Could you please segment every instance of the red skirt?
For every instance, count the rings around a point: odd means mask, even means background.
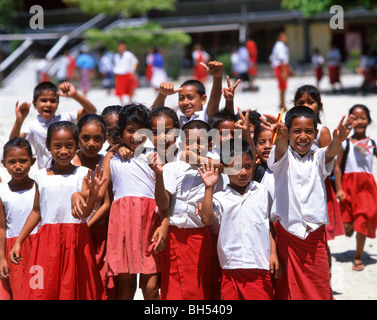
[[[121,75],[116,75],[115,80],[115,95],[121,97],[124,95],[132,95],[135,88],[134,81],[134,76],[131,72],[127,74]]]
[[[275,279],[276,299],[281,300],[332,300],[332,291],[330,285],[330,276],[327,251],[326,234],[323,226],[313,232],[311,232],[305,240],[299,238],[286,231],[278,222],[276,225],[276,242],[279,256],[285,271],[281,279]]]
[[[334,84],[338,82],[340,82],[340,67],[338,66],[330,66],[328,67],[330,82],[330,84]]]
[[[20,252],[22,259],[19,265],[16,265],[10,262],[9,253],[13,246],[17,238],[18,237],[8,238],[6,240],[6,258],[8,266],[10,270],[9,275],[8,285],[9,299],[18,300],[20,299],[22,286],[25,276],[28,271],[29,258],[32,246],[33,241],[35,237],[35,233],[27,237],[23,243]]]
[[[155,252],[148,252],[153,234],[160,224],[160,218],[157,209],[155,199],[144,197],[136,197],[130,196],[115,200],[112,204],[109,218],[109,222],[107,242],[106,265],[107,272],[109,276],[113,276],[124,273],[133,274],[141,273],[144,274],[153,274],[159,272],[159,256]]]
[[[342,188],[346,195],[346,199],[340,202],[340,207],[344,224],[354,222],[354,230],[368,237],[372,238],[376,238],[377,218],[377,186],[373,174],[370,174],[362,172],[357,172],[353,173],[345,173],[342,178]]]
[[[170,226],[169,229],[167,245],[160,255],[161,269],[161,300],[209,300],[211,297],[211,290],[212,246],[210,233],[208,227],[181,229],[174,226]]]
[[[30,300],[97,300],[104,299],[104,292],[102,283],[98,269],[96,264],[94,251],[88,227],[86,223],[66,223],[64,224],[46,224],[41,226],[33,242],[29,260],[28,272],[24,279],[22,290],[21,299]]]
[[[279,89],[281,91],[285,91],[287,88],[288,81],[289,75],[289,66],[287,65],[282,66],[284,67],[280,66],[274,68],[276,79],[277,77]],[[282,74],[282,68],[285,68],[286,77],[287,78],[283,79]]]
[[[327,177],[325,180],[326,191],[327,197],[327,205],[329,221],[329,224],[325,227],[327,240],[333,240],[335,237],[340,236],[345,234],[340,207],[339,203],[337,199],[329,178]]]
[[[105,266],[106,248],[108,227],[108,223],[107,218],[105,222],[94,226],[89,229],[90,231],[94,249],[96,261],[105,290],[107,299],[111,299],[111,300],[115,298],[115,289],[113,279],[112,277],[108,277],[106,273]]]
[[[223,269],[221,296],[221,300],[274,300],[274,294],[271,277],[269,270],[257,269],[235,269],[233,270]]]

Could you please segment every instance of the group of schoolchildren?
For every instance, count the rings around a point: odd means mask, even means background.
[[[347,118],[343,117],[332,134],[320,122],[320,114],[323,107],[318,90],[310,85],[299,87],[295,97],[295,106],[286,113],[284,121],[256,111],[234,112],[234,97],[238,83],[222,88],[223,66],[221,62],[213,61],[203,66],[214,79],[208,103],[204,85],[197,80],[188,80],[177,89],[170,83],[163,83],[151,107],[136,103],[104,108],[101,115],[96,114],[96,108],[67,81],[55,87],[51,82],[41,82],[34,90],[33,104],[38,112],[37,119],[23,125],[31,104],[16,104],[16,122],[4,147],[2,163],[11,175],[11,181],[2,184],[0,191],[0,299],[133,299],[138,283],[146,300],[166,300],[333,299],[330,283],[331,258],[327,241],[338,235],[357,233],[357,248],[354,261],[354,270],[363,270],[362,253],[366,237],[374,237],[377,224],[376,184],[372,172],[372,160],[376,153],[374,142],[366,136],[366,128],[371,121],[368,108],[362,105],[352,107]],[[56,115],[60,95],[72,97],[83,106],[78,112]],[[179,111],[165,106],[166,96],[178,93]],[[28,174],[36,159],[40,168],[33,179]],[[328,177],[333,171],[335,176],[336,194]],[[219,106],[222,93],[226,102],[222,111]],[[105,140],[109,145],[103,156]]]

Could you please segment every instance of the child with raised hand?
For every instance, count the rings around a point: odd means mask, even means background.
[[[356,271],[364,270],[363,253],[366,237],[375,238],[377,225],[377,189],[375,180],[372,169],[373,161],[373,157],[377,156],[376,143],[371,138],[366,135],[367,126],[371,123],[370,110],[364,105],[357,104],[350,108],[349,113],[354,117],[353,130],[353,135],[343,142],[342,148],[339,153],[335,168],[335,175],[336,195],[340,202],[340,207],[345,230],[347,236],[351,236],[356,230],[356,251],[354,256],[352,269]]]
[[[263,119],[262,126],[271,131],[278,130],[275,144],[270,153],[267,163],[273,173],[275,181],[275,190],[271,213],[271,220],[276,222],[276,241],[280,259],[286,272],[281,279],[276,280],[276,295],[278,299],[332,299],[329,268],[326,246],[325,227],[328,223],[325,180],[332,170],[334,159],[340,150],[342,142],[346,139],[352,127],[353,115],[349,116],[345,121],[344,115],[333,133],[333,141],[325,148],[318,148],[313,146],[317,131],[317,116],[309,107],[294,107],[287,112],[284,122],[276,123],[276,118],[266,114],[267,121]]]
[[[24,102],[20,106],[16,103],[16,120],[8,139],[11,139],[17,136],[27,139],[35,150],[39,168],[46,168],[50,165],[51,156],[46,145],[46,139],[48,127],[53,123],[60,121],[69,121],[75,124],[85,113],[95,113],[96,109],[92,103],[86,98],[76,91],[75,87],[69,82],[63,82],[57,88],[53,83],[46,81],[38,84],[34,89],[33,100],[33,104],[38,113],[37,118],[29,123],[23,124],[29,112],[31,104]],[[74,112],[66,112],[56,116],[60,96],[70,97],[78,102],[83,108]]]
[[[35,191],[35,185],[34,180],[29,177],[29,172],[36,159],[33,157],[31,147],[28,141],[22,138],[16,137],[6,143],[4,147],[2,163],[12,178],[7,184],[3,184],[0,189],[0,294],[0,300],[20,300],[21,288],[25,274],[29,270],[27,269],[32,242],[39,227],[36,227],[24,241],[23,247],[20,253],[23,259],[18,266],[11,264],[9,257],[9,253],[19,234],[33,206]]]
[[[321,118],[320,116],[323,110],[323,105],[320,92],[315,86],[309,85],[303,85],[297,89],[294,99],[294,106],[306,106],[313,110],[317,116],[317,121],[318,133],[313,144],[320,148],[326,147],[330,144],[332,137],[329,129],[321,123]],[[327,240],[332,240],[337,236],[344,235],[344,231],[339,204],[330,180],[331,175],[325,179],[327,201],[327,205],[329,220],[329,224],[325,227]],[[330,271],[332,265],[331,254],[329,246],[327,246],[328,252]]]
[[[186,80],[178,89],[174,89],[174,85],[171,83],[161,83],[159,92],[152,106],[152,109],[158,106],[165,106],[165,100],[168,95],[178,93],[178,99],[179,109],[177,112],[181,128],[186,123],[195,119],[201,120],[207,122],[209,117],[219,111],[219,105],[221,98],[223,67],[223,63],[216,61],[211,61],[206,65],[202,63],[203,68],[205,68],[209,74],[213,75],[213,83],[209,100],[207,106],[204,107],[207,101],[207,97],[205,87],[199,80]]]
[[[151,128],[150,111],[142,104],[132,103],[123,107],[119,115],[117,128],[123,144],[134,153],[133,157],[124,161],[117,151],[114,155],[107,154],[102,164],[103,176],[107,178],[98,191],[90,190],[87,200],[88,207],[83,208],[83,217],[90,214],[93,203],[102,199],[111,182],[114,198],[110,211],[108,232],[106,266],[109,276],[117,276],[119,285],[117,299],[133,299],[136,289],[136,276],[140,273],[140,285],[145,299],[152,300],[159,300],[158,283],[159,261],[158,252],[163,249],[167,230],[168,218],[161,217],[161,223],[155,199],[155,175],[149,165],[144,144],[146,140],[146,133],[141,131]],[[85,186],[81,193],[87,192]]]
[[[104,292],[102,283],[95,259],[90,233],[85,219],[76,219],[71,215],[70,200],[73,193],[81,189],[84,179],[88,172],[87,168],[74,166],[71,162],[75,155],[78,145],[77,127],[69,121],[60,121],[50,125],[47,132],[46,145],[53,159],[51,167],[39,170],[35,178],[35,196],[32,210],[29,215],[9,254],[11,262],[18,265],[22,259],[20,252],[26,238],[39,223],[42,223],[33,242],[28,265],[33,268],[26,275],[23,283],[21,299],[36,300],[95,300],[104,298]]]
[[[208,123],[200,120],[193,120],[184,125],[181,132],[181,150],[187,151],[187,154],[193,154],[193,157],[187,156],[181,161],[166,163],[156,174],[156,185],[155,194],[156,202],[160,210],[170,210],[168,238],[165,250],[161,252],[160,258],[161,262],[161,299],[168,300],[211,299],[211,287],[212,249],[210,230],[201,222],[200,215],[196,215],[198,204],[203,200],[205,187],[197,169],[202,159],[206,158],[211,145],[211,137],[208,133],[211,128]],[[218,182],[218,190],[222,189],[222,182]]]
[[[234,173],[229,173],[229,184],[224,190],[213,194],[219,177],[219,172],[212,164],[206,165],[198,169],[205,185],[205,192],[201,214],[201,218],[204,224],[211,224],[216,220],[216,216],[220,215],[220,229],[218,243],[218,253],[222,270],[221,300],[274,300],[274,292],[271,278],[273,274],[277,279],[281,274],[276,249],[269,218],[272,201],[271,195],[261,184],[252,181],[254,162],[252,147],[244,139],[240,150],[236,150],[235,140],[230,140],[228,149],[222,148],[221,158],[223,165],[230,169],[234,169]],[[235,166],[236,161],[241,165],[241,169],[236,171]]]

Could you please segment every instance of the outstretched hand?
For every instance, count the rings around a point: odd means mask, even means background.
[[[226,100],[232,101],[234,98],[234,94],[236,89],[238,85],[241,81],[239,78],[232,87],[229,76],[228,75],[226,76],[227,82],[228,87],[226,89],[226,87],[222,89],[222,92],[225,99]]]
[[[99,166],[97,163],[96,167],[96,171],[94,174],[93,170],[89,170],[88,174],[87,175],[84,179],[91,193],[96,195],[98,194],[100,189],[105,182],[106,182],[107,178],[103,176],[103,169],[99,170]]]
[[[345,116],[343,116],[338,125],[333,132],[333,139],[342,142],[346,140],[346,139],[349,135],[353,127],[353,124],[355,117],[353,114],[349,115],[347,119],[345,121]]]
[[[29,113],[30,109],[31,103],[23,102],[20,106],[18,100],[16,103],[15,109],[16,119],[19,120],[25,120],[25,119]]]
[[[273,132],[278,129],[278,136],[288,139],[288,129],[285,124],[284,122],[277,122],[278,118],[274,116],[267,114],[263,114],[264,117],[260,117],[261,122],[260,124],[263,128],[272,132]]]
[[[73,97],[77,94],[76,89],[73,85],[73,84],[68,81],[65,81],[60,84],[59,83],[58,89],[61,90],[56,93],[60,96],[70,97]]]
[[[218,61],[210,61],[207,66],[204,62],[200,62],[200,65],[211,75],[215,77],[222,77],[223,73],[223,63]]]
[[[172,95],[178,92],[182,91],[182,88],[174,89],[174,84],[169,82],[163,82],[160,84],[160,88],[159,90],[160,94],[164,95],[165,96]]]
[[[201,176],[206,188],[214,188],[216,185],[218,181],[219,177],[219,169],[215,168],[214,164],[210,163],[208,164],[204,164],[203,163],[202,168],[198,168],[198,171]]]

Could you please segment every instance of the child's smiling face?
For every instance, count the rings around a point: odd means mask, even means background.
[[[353,111],[352,113],[355,117],[353,127],[354,132],[358,134],[364,135],[367,127],[369,124],[368,116],[364,109],[363,109],[360,107],[356,107]]]
[[[289,142],[292,147],[296,152],[302,156],[308,153],[313,144],[318,132],[319,131],[315,129],[314,124],[312,119],[301,116],[293,119],[289,131]]]
[[[190,118],[194,113],[194,112],[202,110],[202,108],[206,101],[207,97],[206,95],[201,96],[198,92],[196,87],[192,85],[187,85],[180,88],[182,89],[179,93],[179,107],[181,112],[188,118]]]

